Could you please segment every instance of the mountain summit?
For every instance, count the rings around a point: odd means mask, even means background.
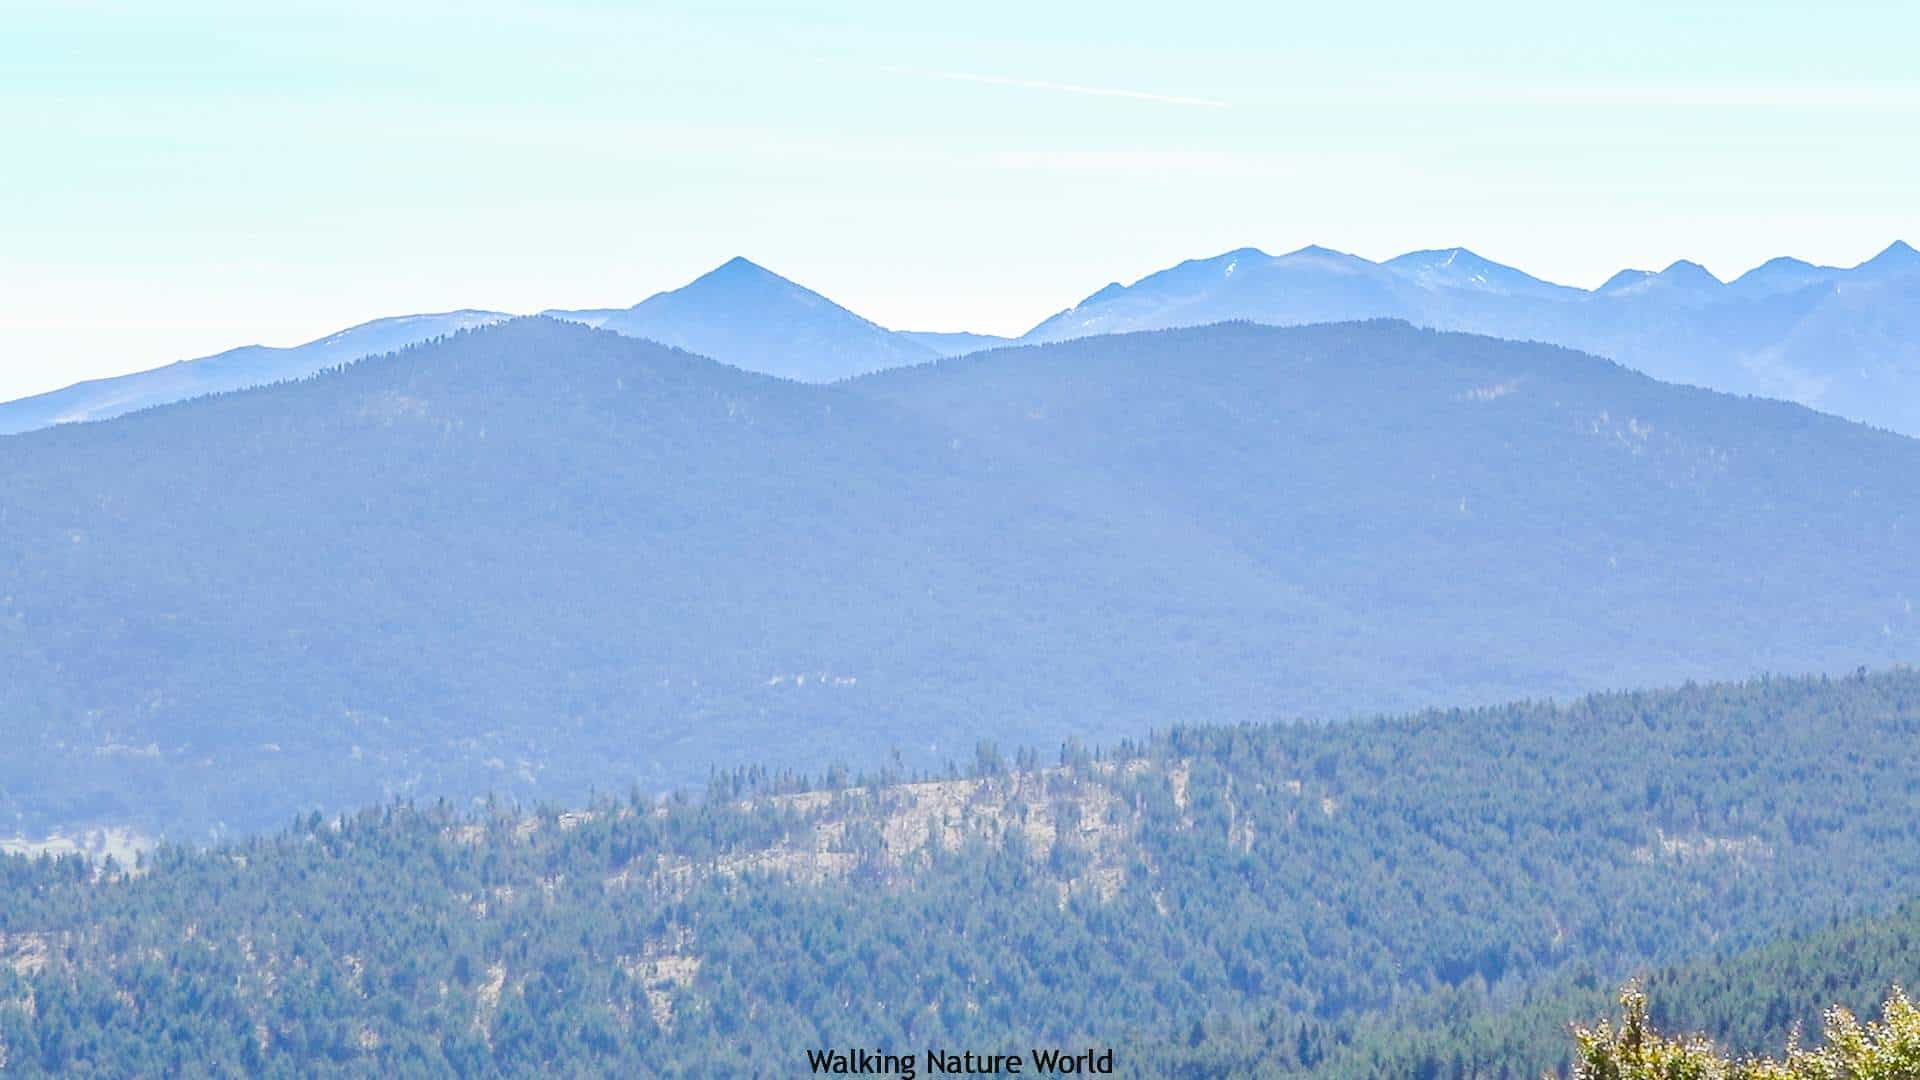
[[[1597,296],[1615,298],[1636,296],[1667,301],[1693,302],[1710,300],[1724,289],[1725,285],[1701,264],[1687,260],[1677,260],[1658,273],[1635,270],[1620,271],[1596,292]]]
[[[929,361],[940,353],[927,345],[874,324],[818,294],[743,257],[735,257],[683,287],[654,295],[625,311],[611,314],[596,322],[601,328],[678,347],[745,369],[805,382],[828,382],[885,368]],[[566,320],[572,313],[554,312],[555,316]]]
[[[1380,264],[1426,286],[1465,289],[1498,294],[1540,296],[1559,298],[1579,291],[1539,279],[1516,269],[1483,257],[1463,247],[1410,252]]]
[[[1896,240],[1877,255],[1856,267],[1856,271],[1889,272],[1909,272],[1920,269],[1920,252],[1902,240]]]

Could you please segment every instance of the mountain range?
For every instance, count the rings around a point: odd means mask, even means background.
[[[1283,326],[1388,316],[1426,326],[1565,345],[1610,358],[1663,380],[1790,401],[1906,434],[1920,435],[1920,253],[1898,241],[1870,260],[1846,269],[1779,257],[1725,284],[1695,262],[1679,261],[1659,272],[1625,269],[1591,292],[1550,283],[1459,248],[1417,251],[1379,263],[1316,246],[1276,256],[1251,247],[1179,264],[1128,285],[1110,284],[1015,339],[982,334],[890,331],[744,258],[735,258],[682,288],[657,294],[627,309],[549,310],[546,315],[679,347],[741,368],[801,381],[825,382],[1009,344],[1038,344],[1092,335],[1243,320]],[[498,312],[466,311],[380,320],[292,350],[257,346],[0,404],[0,435],[72,420],[98,419],[169,401],[309,375],[323,368],[506,317]]]
[[[0,704],[15,741],[0,763],[0,827],[30,834],[95,822],[182,834],[276,825],[303,808],[356,805],[399,794],[573,796],[612,781],[657,790],[702,781],[714,764],[965,760],[981,738],[1009,746],[1108,742],[1177,721],[1320,717],[1779,671],[1828,671],[1910,660],[1920,642],[1910,561],[1920,508],[1920,443],[1784,404],[1671,386],[1575,351],[1376,321],[1281,329],[1238,323],[997,349],[820,386],[753,374],[684,352],[557,319],[524,317],[296,380],[0,439]]]
[[[1663,380],[1791,401],[1892,430],[1920,435],[1920,252],[1897,242],[1874,258],[1846,270],[1779,258],[1725,284],[1695,262],[1679,261],[1660,271],[1624,270],[1591,292],[1553,285],[1460,248],[1415,252],[1379,263],[1313,246],[1275,257],[1251,248],[1181,264],[1126,286],[1112,284],[1030,330],[1022,342],[1058,341],[1080,336],[1242,319],[1277,325],[1376,317],[1402,318],[1420,325],[1562,344],[1607,357]]]

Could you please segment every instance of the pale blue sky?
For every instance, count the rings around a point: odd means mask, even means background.
[[[1900,236],[1920,244],[1920,5],[1908,3],[1363,4],[745,4],[273,3],[0,3],[0,399],[253,342],[290,345],[375,316],[450,308],[627,305],[742,253],[892,327],[1017,332],[1105,283],[1247,244],[1278,252],[1315,242],[1374,258],[1454,243],[1568,284],[1595,285],[1616,269],[1695,258],[1726,278],[1778,253],[1851,265]]]

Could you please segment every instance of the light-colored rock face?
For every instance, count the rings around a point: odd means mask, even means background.
[[[1772,847],[1755,836],[1718,836],[1706,834],[1669,834],[1657,828],[1654,842],[1634,849],[1632,857],[1639,862],[1671,861],[1675,862],[1714,858],[1743,863],[1772,858]]]
[[[1128,788],[1143,776],[1163,784],[1175,813],[1174,828],[1184,831],[1197,827],[1190,807],[1193,764],[1181,758],[1157,762],[1135,759],[1124,762],[1008,773],[995,776],[916,781],[881,787],[815,791],[750,799],[734,805],[743,810],[772,810],[793,815],[793,823],[776,842],[697,858],[669,853],[653,853],[603,878],[605,887],[682,894],[711,879],[767,875],[810,886],[855,878],[880,888],[905,888],[933,855],[1016,840],[1064,905],[1073,896],[1110,901],[1126,883],[1129,863],[1137,861],[1145,810]],[[1242,791],[1229,779],[1221,793],[1228,844],[1241,853],[1251,852],[1262,838],[1242,802],[1280,797],[1290,804],[1301,801],[1304,787],[1298,778]],[[1337,800],[1316,794],[1309,804],[1327,817],[1340,811]]]
[[[857,872],[872,874],[882,885],[901,885],[919,858],[977,843],[998,843],[1017,836],[1033,860],[1044,864],[1060,844],[1086,854],[1086,868],[1057,882],[1063,897],[1086,888],[1107,899],[1121,884],[1125,849],[1137,825],[1138,813],[1121,807],[1109,785],[1097,776],[1079,776],[1061,768],[993,777],[919,781],[875,789],[863,788],[774,796],[741,804],[743,808],[766,807],[797,814],[798,822],[777,844],[700,859],[657,854],[648,865],[625,867],[605,880],[609,887],[647,886],[679,891],[715,876],[769,874],[808,884],[847,879]]]
[[[860,878],[880,888],[906,888],[927,857],[977,844],[1019,843],[1050,882],[1060,905],[1077,896],[1110,901],[1124,884],[1140,815],[1139,807],[1125,805],[1114,786],[1141,777],[1149,763],[1135,759],[1118,766],[1106,762],[1081,769],[1063,768],[759,797],[734,803],[735,809],[786,814],[792,822],[775,843],[733,849],[705,858],[650,852],[602,879],[604,888],[678,895],[717,878],[767,875],[809,886]],[[613,961],[626,977],[639,983],[653,1024],[666,1029],[674,1025],[676,996],[692,990],[702,968],[692,933],[675,925]],[[447,840],[464,846],[485,842],[491,830],[505,830],[521,843],[539,846],[553,833],[575,833],[609,813],[624,819],[648,811],[626,808],[571,811],[448,828]],[[553,878],[532,889],[501,886],[466,897],[468,914],[477,920],[499,918],[516,905],[546,902],[565,883]],[[490,961],[474,982],[474,1029],[489,1040],[500,1001],[521,979],[504,964]],[[1167,772],[1183,808],[1189,764],[1174,761]],[[1057,849],[1076,851],[1071,872],[1052,872]],[[1236,826],[1235,841],[1245,848],[1253,842],[1252,828]]]
[[[37,974],[46,967],[55,944],[54,934],[35,932],[0,933],[0,967],[10,968],[16,975],[29,976]]]
[[[83,856],[101,867],[110,857],[121,871],[131,873],[142,853],[152,850],[157,842],[156,838],[133,829],[118,827],[99,827],[70,833],[58,832],[39,838],[19,836],[0,840],[0,854],[64,856],[71,855]]]

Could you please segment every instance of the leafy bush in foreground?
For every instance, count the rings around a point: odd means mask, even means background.
[[[1790,1042],[1784,1059],[1750,1059],[1735,1061],[1721,1056],[1703,1036],[1666,1037],[1652,1030],[1647,1018],[1647,997],[1632,986],[1620,997],[1624,1013],[1618,1029],[1606,1022],[1574,1032],[1579,1048],[1575,1080],[1910,1080],[1920,1076],[1920,1009],[1897,987],[1888,995],[1881,1020],[1862,1023],[1845,1008],[1833,1007],[1826,1015],[1824,1044],[1816,1049],[1803,1049]]]

